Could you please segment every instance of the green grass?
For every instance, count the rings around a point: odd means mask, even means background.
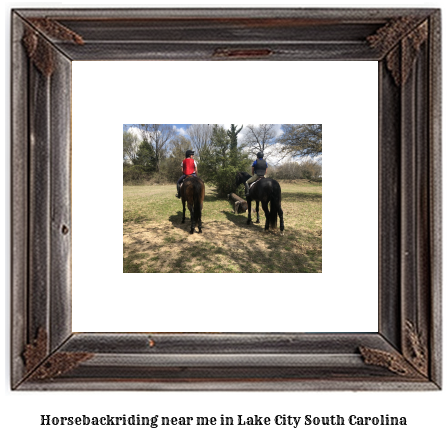
[[[141,266],[139,262],[147,257],[147,254],[142,254],[132,253],[123,259],[123,271],[129,273],[141,273]]]
[[[304,181],[297,183],[281,183],[285,230],[284,237],[277,232],[263,233],[265,218],[261,208],[261,223],[247,226],[247,214],[235,215],[228,200],[216,197],[212,188],[207,186],[202,218],[203,222],[203,234],[188,234],[190,223],[190,215],[187,209],[185,224],[181,224],[182,212],[182,202],[175,197],[175,186],[123,186],[123,194],[124,272],[247,272],[322,272],[322,184]]]

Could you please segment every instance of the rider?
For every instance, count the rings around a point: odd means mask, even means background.
[[[254,182],[259,178],[257,177],[263,176],[267,174],[267,168],[268,166],[266,160],[264,160],[264,156],[262,152],[258,152],[257,155],[257,159],[253,162],[252,167],[252,177],[248,179],[245,183],[245,196],[249,196],[249,184]]]
[[[186,158],[182,162],[181,166],[183,170],[183,174],[179,179],[177,183],[177,193],[175,196],[180,199],[180,185],[187,176],[197,176],[197,164],[194,159],[194,151],[188,150],[187,150],[185,154]]]

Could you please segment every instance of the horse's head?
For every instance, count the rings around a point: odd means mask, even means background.
[[[236,186],[238,186],[246,181],[250,178],[250,175],[248,173],[244,172],[237,172],[236,177]]]
[[[242,176],[240,172],[237,172],[236,177],[236,187],[240,185],[243,181],[242,180]]]

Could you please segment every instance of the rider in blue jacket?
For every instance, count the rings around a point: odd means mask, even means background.
[[[248,179],[245,183],[245,195],[248,196],[249,194],[249,184],[255,181],[256,181],[259,176],[264,176],[267,174],[267,170],[268,166],[266,160],[264,160],[264,156],[262,152],[258,152],[257,155],[257,159],[253,162],[252,167],[252,177]]]

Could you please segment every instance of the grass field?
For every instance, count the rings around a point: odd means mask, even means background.
[[[260,205],[261,224],[246,225],[247,213],[238,215],[234,214],[231,204],[225,199],[217,198],[212,187],[206,185],[206,194],[202,215],[203,233],[189,235],[190,215],[187,209],[185,225],[181,223],[182,213],[182,202],[175,197],[175,185],[123,186],[123,272],[128,273],[180,273],[185,272],[208,273],[255,273],[259,272],[280,273],[313,273],[322,272],[322,184],[314,182],[301,181],[293,183],[280,182],[282,191],[282,208],[284,213],[285,231],[282,237],[278,231],[264,232],[265,217]]]

